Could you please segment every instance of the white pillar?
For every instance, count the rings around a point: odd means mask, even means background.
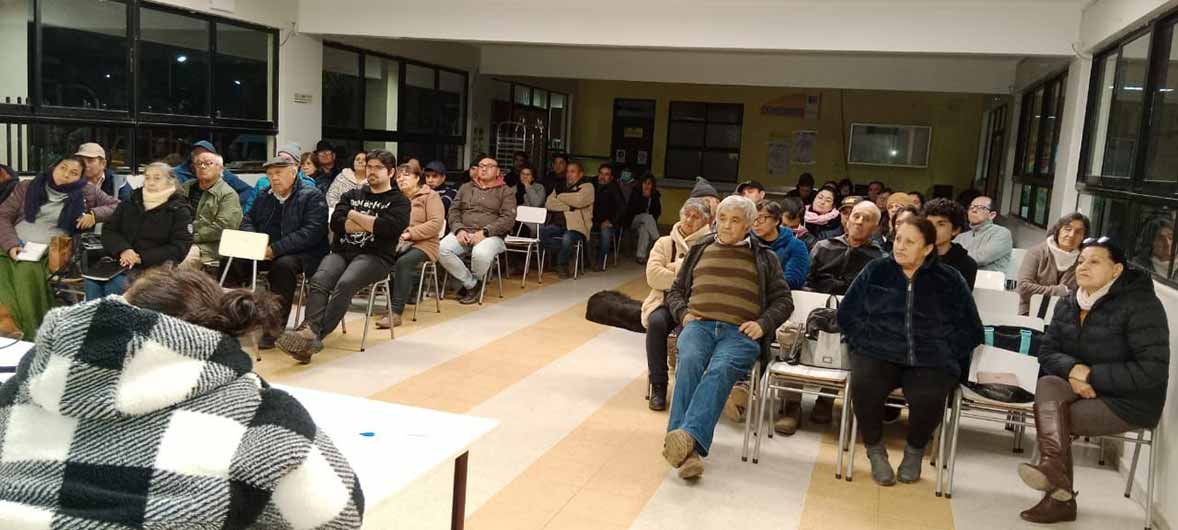
[[[1066,83],[1066,88],[1058,146],[1056,153],[1054,180],[1048,218],[1049,223],[1066,213],[1074,211],[1078,208],[1077,178],[1082,170],[1082,161],[1080,155],[1083,137],[1091,68],[1091,58],[1074,57],[1070,62]]]
[[[311,151],[321,136],[322,124],[322,67],[323,49],[322,42],[318,37],[297,33],[291,35],[289,29],[281,31],[280,40],[286,39],[280,50],[278,135],[277,140],[278,147],[290,142],[298,142],[304,151]],[[295,95],[310,95],[310,102],[300,103],[295,101]]]

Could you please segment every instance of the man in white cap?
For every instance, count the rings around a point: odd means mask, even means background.
[[[106,153],[103,147],[97,143],[89,142],[80,145],[76,155],[82,157],[85,162],[84,174],[85,178],[106,194],[121,201],[127,200],[130,196],[131,187],[124,176],[119,175],[108,169]]]

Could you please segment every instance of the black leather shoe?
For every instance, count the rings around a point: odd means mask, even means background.
[[[661,386],[653,386],[648,405],[649,409],[655,411],[664,411],[667,407],[667,398],[666,400],[667,389],[665,385]]]
[[[460,304],[469,305],[479,303],[479,297],[481,290],[481,284],[477,284],[474,288],[470,289],[463,295],[459,301]]]

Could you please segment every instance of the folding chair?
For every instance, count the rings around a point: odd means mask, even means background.
[[[520,225],[515,234],[505,237],[506,253],[523,253],[525,257],[525,265],[521,281],[521,288],[526,288],[526,282],[533,252],[536,256],[538,283],[542,284],[544,250],[539,237],[540,227],[545,221],[547,217],[547,210],[543,208],[523,206],[518,206],[516,220]],[[522,237],[522,232],[525,227],[531,227],[535,231],[533,237]]]
[[[1034,315],[1041,315],[1045,322],[1050,323],[1053,317],[1056,308],[1060,300],[1060,296],[1051,296],[1047,301],[1047,308],[1043,307],[1045,296],[1040,294],[1033,294],[1030,299],[1029,304],[1030,313]]]
[[[487,287],[487,282],[492,272],[495,272],[498,283],[499,297],[504,298],[503,286],[502,265],[500,258],[506,253],[500,253],[494,257],[490,266],[480,281],[481,286],[478,305],[482,305]],[[451,274],[447,274],[443,277],[441,293],[445,293],[450,275]],[[470,266],[469,257],[463,257],[464,263]]]
[[[370,285],[367,307],[365,314],[365,321],[360,348],[360,352],[365,352],[366,340],[375,300],[378,290],[383,287],[386,301],[386,308],[387,314],[391,314],[391,280],[390,276],[386,276],[385,278],[377,281]],[[389,325],[390,340],[395,340],[395,333],[394,326]]]
[[[1011,291],[978,288],[973,290],[973,297],[979,313],[1000,314],[1018,315],[1019,296],[1017,292]]]
[[[413,314],[412,320],[417,321],[418,310],[424,299],[425,294],[424,290],[426,274],[432,274],[432,283],[435,296],[436,308],[436,312],[440,314],[440,303],[442,296],[442,292],[438,276],[436,260],[426,260],[421,266],[419,270],[419,282],[416,301]],[[447,233],[447,221],[443,219],[442,227],[438,235],[439,242]]]
[[[251,292],[256,290],[258,271],[257,262],[265,259],[266,250],[269,242],[269,234],[227,229],[222,232],[218,252],[221,256],[228,258],[220,279],[220,285],[223,286],[234,259],[246,259],[251,261],[252,267]]]
[[[934,431],[933,438],[930,443],[932,450],[930,461],[932,465],[937,466],[937,460],[946,454],[946,446],[945,430],[949,422],[951,395],[946,400],[941,425]],[[856,438],[858,431],[858,421],[853,412],[853,402],[848,400],[844,404],[844,414],[851,414],[851,429],[848,442],[849,448],[849,454],[846,464],[845,479],[849,482],[853,481],[854,460],[856,451]],[[908,405],[901,389],[895,389],[885,401],[885,407],[907,409]],[[941,497],[940,466],[938,468],[937,484],[935,490],[935,495]]]
[[[1006,277],[1004,272],[984,270],[978,270],[975,280],[974,289],[985,289],[1002,291],[1006,291]]]

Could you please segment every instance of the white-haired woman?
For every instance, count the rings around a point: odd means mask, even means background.
[[[129,275],[136,275],[143,270],[169,262],[180,263],[188,253],[193,239],[191,228],[193,217],[191,207],[179,191],[177,181],[168,165],[156,161],[145,168],[143,186],[133,191],[129,200],[119,203],[110,221],[103,226],[102,239],[104,248],[111,259],[116,261],[127,271],[105,281],[85,280],[86,299],[94,299],[124,292],[130,280]]]
[[[756,205],[746,197],[731,196],[724,199],[717,208],[717,236],[706,238],[688,252],[670,289],[666,292],[665,305],[676,323],[685,326],[679,336],[676,380],[663,456],[686,479],[696,479],[703,474],[703,457],[707,456],[715,427],[733,385],[746,377],[758,358],[767,358],[773,331],[788,319],[794,307],[777,255],[748,235],[756,214]]]
[[[690,248],[711,234],[711,213],[709,201],[703,198],[693,198],[686,201],[679,212],[679,220],[672,228],[670,235],[659,238],[652,247],[646,266],[646,278],[651,290],[642,307],[642,323],[646,330],[646,345],[649,373],[649,381],[653,390],[648,405],[651,410],[661,411],[666,409],[666,394],[668,385],[667,340],[670,333],[676,326],[670,313],[664,304],[664,294],[671,286]]]

